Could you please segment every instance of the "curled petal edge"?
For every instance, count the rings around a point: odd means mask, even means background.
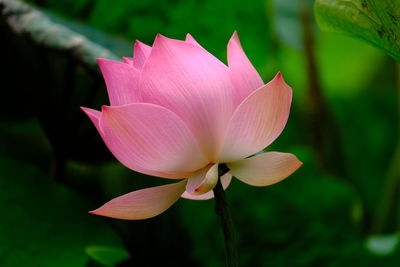
[[[212,190],[211,190],[206,193],[199,195],[193,195],[186,191],[183,193],[181,197],[186,199],[195,200],[208,200],[214,198],[214,194]],[[230,184],[232,179],[232,175],[229,173],[227,173],[221,177],[221,182],[224,189],[225,191],[229,186]]]

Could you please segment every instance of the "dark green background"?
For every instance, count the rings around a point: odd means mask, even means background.
[[[399,243],[391,249],[391,243],[398,243],[400,227],[400,186],[397,178],[399,165],[395,153],[398,137],[399,65],[383,52],[359,40],[342,35],[320,32],[314,22],[312,1],[268,0],[239,1],[235,0],[146,0],[138,1],[116,0],[31,0],[31,4],[57,21],[85,34],[89,39],[109,48],[119,56],[132,56],[132,44],[137,39],[151,45],[156,33],[181,40],[189,32],[207,49],[226,63],[226,45],[234,30],[238,31],[244,49],[266,83],[280,70],[294,93],[291,114],[286,129],[269,150],[295,153],[304,165],[285,181],[269,187],[255,188],[234,180],[226,192],[237,232],[240,266],[398,266],[400,261]],[[100,266],[117,263],[126,266],[224,266],[223,240],[218,220],[213,210],[214,201],[193,201],[181,199],[171,209],[157,217],[142,221],[119,221],[87,214],[88,210],[96,208],[111,198],[137,189],[165,183],[164,179],[149,177],[130,171],[117,162],[107,150],[90,122],[78,108],[84,106],[99,109],[102,104],[108,104],[103,80],[98,71],[86,66],[67,52],[38,45],[28,35],[19,35],[12,31],[4,17],[0,17],[0,31],[3,45],[1,81],[0,131],[0,266]],[[317,71],[309,73],[310,54],[305,53],[304,30],[307,26],[312,29],[313,49]],[[313,99],[311,81],[316,81],[321,95]],[[305,19],[308,13],[311,23]]]

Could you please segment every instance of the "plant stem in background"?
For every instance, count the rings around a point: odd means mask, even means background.
[[[301,20],[303,31],[303,44],[305,55],[305,59],[307,67],[308,83],[308,90],[306,98],[305,113],[308,126],[310,144],[316,157],[317,163],[321,169],[343,179],[344,181],[349,182],[348,171],[345,162],[346,157],[343,148],[341,137],[340,129],[326,100],[319,80],[319,75],[317,62],[315,52],[312,16],[311,15],[311,9],[307,1],[302,1],[301,14]],[[359,222],[362,231],[368,231],[369,226],[366,223],[366,219],[369,215],[363,212]],[[353,187],[357,192],[361,202],[363,208],[367,198],[363,192],[357,188]]]
[[[385,232],[395,232],[400,231],[400,205],[399,201],[400,197],[400,140],[397,140],[396,148],[392,159],[389,168],[388,172],[386,176],[385,186],[383,192],[381,201],[372,226],[371,234],[381,234]],[[396,63],[397,73],[397,89],[400,90],[400,63]],[[390,225],[390,220],[392,217],[394,220],[394,224]],[[398,94],[398,103],[400,103],[400,94]],[[389,216],[393,213],[394,211],[394,216]],[[396,114],[400,114],[400,111],[399,112]]]
[[[314,39],[310,9],[308,1],[304,1],[301,10],[301,19],[303,31],[303,44],[305,52],[305,58],[307,66],[308,84],[309,89],[308,91],[306,107],[306,117],[308,124],[310,141],[320,167],[324,170],[332,173],[341,177],[346,177],[346,170],[344,160],[344,155],[341,142],[339,128],[330,110],[319,81],[319,76],[317,63],[315,54]]]
[[[397,152],[396,150],[397,158],[397,168],[397,194],[399,200],[400,197],[400,166],[400,141],[398,138],[397,143]],[[396,232],[400,232],[400,205],[399,201],[398,201],[397,202],[395,198],[394,201],[396,201],[397,206],[397,221],[396,223],[397,227],[395,230]],[[397,89],[399,92],[400,88],[400,63],[397,63],[397,85],[398,83]],[[400,106],[399,104],[398,106],[398,117],[400,113]],[[400,94],[398,94],[398,103],[400,104]]]
[[[381,202],[375,218],[374,223],[372,226],[372,234],[381,234],[388,231],[391,232],[395,232],[400,230],[400,204],[398,203],[400,198],[400,174],[399,170],[400,162],[400,145],[398,144],[388,171],[386,182],[383,192]],[[388,223],[390,222],[389,218],[393,218],[395,220],[394,224]],[[394,212],[394,217],[391,216],[391,212]],[[398,213],[396,218],[396,212]]]
[[[213,190],[215,198],[215,213],[219,216],[221,225],[223,232],[225,245],[226,263],[228,267],[234,267],[238,266],[238,256],[237,252],[236,241],[232,219],[228,206],[225,193],[220,179],[228,170],[226,166],[220,165],[219,171],[219,175],[217,184]]]

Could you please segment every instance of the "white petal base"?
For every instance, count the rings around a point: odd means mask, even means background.
[[[195,195],[191,194],[187,191],[184,192],[181,197],[186,199],[195,200],[208,200],[214,198],[214,194],[212,190],[211,190],[206,193],[199,195]],[[221,182],[224,189],[225,191],[230,184],[232,179],[232,175],[228,173],[227,173],[221,177]]]
[[[188,182],[186,187],[186,191],[193,195],[200,195],[206,193],[214,188],[217,183],[218,179],[218,163],[213,165],[209,165],[202,169],[196,172],[190,177],[188,178]]]

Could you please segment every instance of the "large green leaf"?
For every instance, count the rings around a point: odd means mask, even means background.
[[[118,51],[128,53],[131,49],[128,43],[110,36],[100,31],[94,29],[83,24],[65,19],[44,10],[41,10],[18,0],[0,0],[0,11],[4,20],[13,31],[18,34],[23,34],[30,37],[33,42],[42,46],[60,51],[66,51],[81,63],[91,68],[97,69],[96,58],[119,59],[112,51]]]
[[[364,40],[383,50],[399,62],[400,60],[400,2],[397,0],[316,0],[315,5],[315,15],[319,25],[322,30],[338,32],[348,34]]]
[[[84,250],[89,246],[106,246],[121,247],[120,240],[104,223],[101,219],[87,213],[91,205],[81,196],[54,182],[43,173],[32,165],[22,162],[0,157],[0,186],[1,190],[0,199],[0,213],[2,214],[0,222],[0,265],[5,267],[10,266],[40,266],[45,267],[57,266],[62,267],[77,266],[85,266],[90,259]],[[123,257],[119,256],[117,260],[126,259],[127,253]],[[120,249],[119,254],[123,253]]]

